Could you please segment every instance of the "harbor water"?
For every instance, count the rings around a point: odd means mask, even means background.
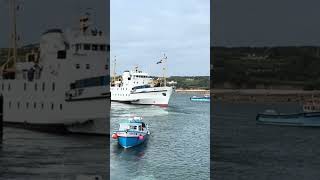
[[[102,137],[81,135],[66,135],[45,133],[21,129],[5,127],[4,132],[3,143],[0,149],[0,180],[73,180],[79,180],[83,178],[91,179],[98,178],[98,180],[105,179],[108,177],[109,163],[105,163],[110,159],[107,150],[106,152],[107,142],[106,137]]]
[[[120,121],[133,116],[142,116],[144,122],[148,124],[151,134],[145,143],[135,147],[126,149],[119,146],[116,140],[110,138],[111,145],[110,148],[110,170],[112,180],[141,179],[209,179],[210,174],[209,170],[210,148],[210,103],[204,102],[191,102],[189,98],[194,94],[185,94],[175,93],[170,101],[169,107],[164,107],[141,105],[132,105],[112,102],[111,111],[111,133],[116,130]]]
[[[287,113],[294,113],[302,111],[302,105],[298,103],[240,103],[213,102],[211,125],[212,131],[211,141],[213,145],[212,152],[212,167],[213,179],[221,179],[236,180],[240,179],[251,180],[287,179],[298,180],[304,179],[313,180],[319,179],[320,173],[320,158],[319,153],[320,145],[319,141],[320,137],[320,131],[319,127],[302,127],[271,125],[257,124],[255,119],[257,114],[262,112],[267,109],[273,109],[278,112]]]

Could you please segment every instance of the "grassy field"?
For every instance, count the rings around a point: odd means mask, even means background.
[[[215,47],[211,49],[213,56],[214,75],[213,86],[221,88],[226,87],[226,83],[231,88],[281,88],[303,89],[307,90],[320,89],[320,47],[308,47],[265,47],[255,48],[243,47],[237,48]]]

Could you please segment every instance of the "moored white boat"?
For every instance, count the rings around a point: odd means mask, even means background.
[[[296,126],[315,126],[320,127],[320,112],[299,113],[291,114],[281,114],[277,113],[273,112],[275,113],[262,113],[257,115],[256,118],[256,119],[258,123],[267,124],[279,125]]]
[[[191,102],[192,101],[199,102],[210,102],[210,96],[209,95],[205,95],[203,96],[194,96],[190,97]]]

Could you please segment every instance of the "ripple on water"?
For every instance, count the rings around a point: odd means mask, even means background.
[[[191,179],[209,179],[209,127],[210,103],[198,103],[190,102],[188,95],[175,94],[172,99],[169,107],[165,108],[154,106],[149,106],[123,105],[118,103],[111,108],[111,132],[117,129],[119,121],[131,115],[140,115],[144,117],[144,121],[149,124],[151,135],[146,143],[134,148],[124,149],[118,146],[117,141],[111,140],[110,154],[111,160],[111,179]]]

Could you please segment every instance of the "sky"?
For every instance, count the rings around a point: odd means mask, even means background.
[[[133,69],[134,66],[138,66],[151,75],[161,75],[163,64],[155,64],[162,58],[165,53],[167,57],[167,76],[186,76],[209,75],[210,49],[210,0],[182,0],[184,1],[168,0],[111,0],[110,25],[111,59],[111,73],[113,73],[113,62],[116,58],[116,73],[119,74],[126,70]]]
[[[313,45],[320,45],[320,9],[320,0],[213,0],[211,4],[211,11],[212,15],[211,22],[211,39],[212,37],[211,45],[220,46],[290,46]]]
[[[108,15],[109,9],[107,1],[97,0],[16,0],[20,7],[20,9],[17,13],[17,32],[20,37],[19,46],[34,43],[39,43],[41,34],[47,30],[53,28],[59,28],[63,30],[79,27],[79,18],[87,12],[91,13],[94,25],[105,31],[109,36],[109,27],[107,27],[110,19]],[[9,0],[0,0],[0,48],[8,47],[10,35],[9,34],[10,30],[9,21]]]

